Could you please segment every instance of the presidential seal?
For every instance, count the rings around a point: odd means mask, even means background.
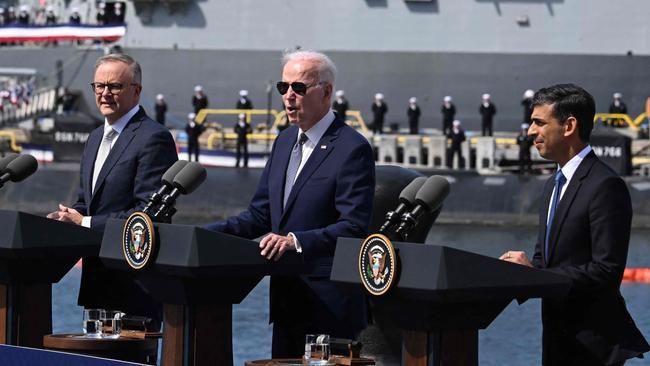
[[[129,216],[125,223],[123,232],[122,243],[123,254],[129,266],[135,269],[140,269],[146,266],[154,249],[155,241],[155,236],[153,222],[147,214],[140,212],[135,212]]]
[[[394,280],[397,269],[397,260],[395,251],[390,241],[386,236],[379,234],[372,234],[364,242],[361,247],[359,255],[359,273],[362,283],[369,293],[376,296],[382,295],[389,290]]]

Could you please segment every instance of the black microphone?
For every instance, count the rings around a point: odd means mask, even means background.
[[[206,180],[207,173],[204,167],[197,162],[188,162],[185,166],[174,178],[173,183],[174,188],[170,193],[163,196],[161,201],[161,205],[153,216],[155,218],[170,217],[169,213],[173,206],[177,197],[181,194],[188,194],[192,192]]]
[[[37,170],[38,166],[37,160],[33,156],[29,155],[19,155],[11,160],[5,167],[0,178],[0,188],[8,181],[19,182],[31,175]]]
[[[160,187],[158,191],[152,193],[146,206],[142,211],[144,213],[149,214],[152,209],[160,203],[162,199],[165,194],[173,189],[173,181],[176,176],[188,163],[188,161],[182,160],[178,160],[164,173],[161,179],[162,186]]]
[[[399,223],[400,217],[406,212],[412,208],[415,202],[416,195],[427,179],[426,177],[417,177],[410,182],[401,192],[399,198],[399,206],[393,211],[386,212],[386,220],[379,230],[379,233],[384,234],[390,237],[394,234],[393,230],[393,226]]]
[[[19,155],[20,154],[13,153],[9,153],[1,159],[0,160],[0,175],[4,174],[7,165],[12,161],[16,159]]]
[[[449,183],[444,177],[438,176],[430,176],[417,193],[415,199],[416,205],[413,210],[402,215],[400,225],[395,231],[396,236],[405,239],[410,231],[417,223],[421,215],[427,212],[431,213],[440,207],[449,193],[450,189]]]

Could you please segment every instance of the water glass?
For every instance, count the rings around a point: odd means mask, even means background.
[[[83,332],[86,337],[93,338],[101,338],[102,334],[102,321],[105,317],[105,310],[101,309],[84,309],[83,321],[82,324]]]
[[[305,352],[303,359],[304,363],[311,365],[327,364],[329,359],[330,353],[330,348],[329,335],[323,334],[307,334],[305,340]]]
[[[122,326],[122,318],[125,314],[117,310],[106,310],[104,316],[102,320],[103,329],[103,338],[109,338],[114,339],[119,338],[121,332]]]

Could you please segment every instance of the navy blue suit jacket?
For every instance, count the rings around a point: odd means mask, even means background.
[[[283,208],[283,196],[286,172],[291,151],[298,134],[297,127],[293,126],[282,132],[277,138],[255,194],[247,210],[236,216],[207,226],[208,229],[252,239],[270,232],[285,235],[291,232],[295,234],[302,248],[302,255],[305,260],[314,260],[319,264],[313,274],[290,277],[272,277],[271,282],[271,322],[290,322],[299,318],[310,318],[310,322],[320,329],[328,330],[333,335],[348,336],[361,330],[366,324],[365,302],[361,292],[344,292],[328,280],[337,238],[342,237],[365,237],[367,233],[371,217],[375,182],[375,174],[373,152],[367,140],[337,117],[318,143],[295,181],[285,208]],[[329,320],[321,314],[332,314],[339,324],[322,324]]]
[[[548,258],[544,258],[544,242],[549,203],[554,186],[553,175],[546,183],[540,209],[539,234],[532,262],[534,266],[569,277],[572,284],[569,296],[561,299],[544,299],[542,303],[543,339],[543,365],[576,364],[578,351],[585,350],[588,355],[604,364],[616,363],[637,356],[650,348],[637,328],[627,310],[619,289],[627,258],[632,215],[631,199],[625,182],[595,156],[592,150],[578,167],[558,205],[549,237]]]
[[[91,192],[91,185],[95,159],[103,136],[103,125],[92,131],[86,143],[80,166],[80,185],[77,202],[71,206],[86,216],[91,216],[91,228],[102,231],[108,218],[126,218],[132,213],[145,207],[150,194],[161,186],[161,176],[178,159],[175,144],[171,134],[165,127],[151,119],[145,113],[142,107],[127,124],[110,151],[98,177],[95,190]],[[146,315],[147,305],[142,309],[130,307],[131,303],[136,304],[143,303],[138,297],[144,292],[132,281],[116,271],[108,271],[97,258],[84,258],[79,303],[88,307],[110,308],[124,311],[128,313]]]

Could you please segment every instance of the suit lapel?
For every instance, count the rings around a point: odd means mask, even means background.
[[[93,199],[102,185],[105,179],[129,145],[135,136],[136,131],[140,126],[144,117],[146,117],[144,110],[141,108],[131,119],[120,134],[117,140],[111,149],[102,167],[96,182],[93,192]]]
[[[291,208],[298,194],[304,185],[309,179],[325,159],[335,148],[335,141],[338,136],[340,129],[343,125],[341,121],[336,118],[315,146],[309,158],[299,174],[293,186],[284,211],[281,220]]]
[[[554,173],[546,182],[543,193],[542,207],[540,207],[540,211],[539,230],[538,237],[541,238],[540,243],[542,243],[541,253],[544,258],[545,265],[548,264],[548,258],[545,257],[544,243],[545,239],[547,224],[548,212],[550,201],[554,187]]]
[[[94,165],[97,155],[100,143],[103,137],[103,125],[91,133],[89,137],[87,150],[90,154],[84,159],[82,163],[84,166],[83,168],[84,174],[81,178],[83,181],[84,192],[84,196],[85,202],[90,203],[92,195],[92,181],[93,169]]]
[[[587,176],[595,160],[595,155],[592,150],[579,165],[570,182],[564,194],[558,204],[553,221],[550,234],[549,247],[549,258],[548,263],[552,259],[558,239],[560,234],[567,214],[582,184],[583,179]]]

